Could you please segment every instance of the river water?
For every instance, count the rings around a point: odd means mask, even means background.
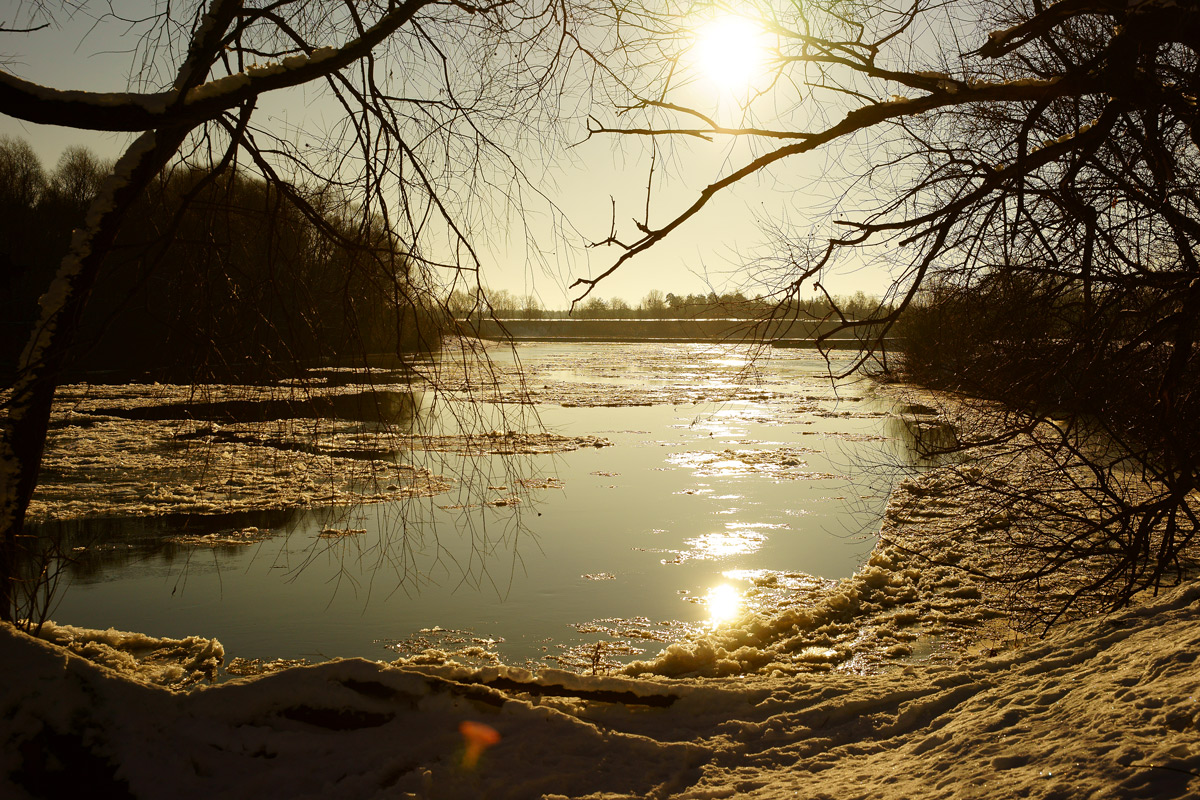
[[[490,350],[495,367],[513,380],[518,360],[527,383],[528,403],[469,406],[460,387],[418,395],[416,421],[442,434],[467,423],[497,425],[492,437],[548,429],[585,445],[517,455],[474,452],[440,455],[440,468],[461,478],[452,490],[430,497],[361,506],[241,515],[233,524],[263,531],[252,545],[209,547],[161,544],[184,524],[180,518],[117,518],[84,523],[93,550],[121,548],[121,557],[91,560],[75,569],[52,617],[63,624],[139,631],[157,636],[207,635],[221,640],[229,656],[262,660],[361,656],[388,660],[432,649],[470,659],[587,668],[590,660],[611,664],[654,653],[671,642],[751,612],[770,613],[818,585],[852,574],[871,551],[896,467],[906,459],[890,408],[861,380],[831,380],[829,363],[812,350],[759,351],[740,345],[534,343]]]

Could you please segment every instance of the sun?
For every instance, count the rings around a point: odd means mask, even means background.
[[[697,65],[708,78],[722,88],[734,90],[748,88],[755,77],[760,74],[766,58],[765,34],[759,26],[744,17],[730,15],[713,19],[698,30],[695,46],[695,56]]]

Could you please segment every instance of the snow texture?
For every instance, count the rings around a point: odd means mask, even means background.
[[[224,660],[224,650],[217,640],[193,636],[177,639],[151,637],[144,634],[112,630],[100,631],[47,622],[40,628],[39,637],[140,682],[179,688],[207,679],[212,680]]]
[[[185,97],[185,104],[190,104],[230,93],[249,85],[251,80],[251,75],[245,72],[240,72],[234,74],[215,79],[188,91]]]
[[[1042,642],[956,666],[913,666],[872,676],[839,673],[802,677],[749,674],[730,680],[637,680],[546,672],[536,676],[511,668],[416,670],[355,659],[331,662],[179,693],[150,685],[8,628],[0,629],[2,759],[0,796],[19,798],[71,787],[106,796],[120,791],[136,797],[443,798],[723,798],[1194,797],[1200,790],[1200,682],[1200,586],[1191,585],[1118,616],[1072,624]],[[473,768],[465,767],[462,722],[484,723],[501,737]]]
[[[311,55],[297,54],[285,58],[280,62],[249,65],[245,71],[218,78],[191,89],[185,96],[185,105],[222,96],[250,85],[254,80],[282,74],[324,61],[337,54],[338,50],[332,47],[322,47],[314,50]]]

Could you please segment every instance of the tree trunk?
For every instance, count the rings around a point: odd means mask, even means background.
[[[22,585],[20,573],[26,512],[38,480],[53,399],[86,304],[102,264],[129,209],[177,151],[189,129],[183,128],[144,133],[133,143],[119,161],[91,205],[84,226],[73,233],[71,246],[47,292],[40,300],[41,311],[19,363],[17,377],[0,419],[0,558],[0,618],[15,623],[29,599],[35,596],[39,587]]]

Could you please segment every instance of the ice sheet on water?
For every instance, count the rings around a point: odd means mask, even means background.
[[[726,449],[719,451],[688,451],[667,456],[668,462],[684,468],[692,469],[698,477],[754,475],[760,475],[791,480],[818,480],[835,479],[840,476],[825,472],[807,469],[808,463],[805,457],[817,454],[819,450],[803,447],[786,446],[769,449]]]

